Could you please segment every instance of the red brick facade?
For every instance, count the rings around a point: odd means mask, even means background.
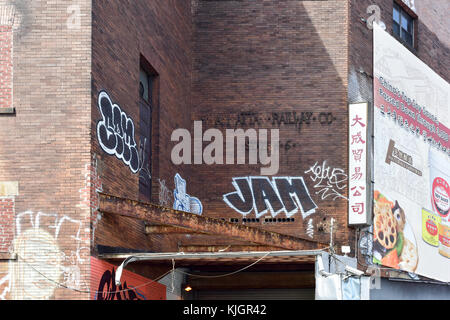
[[[132,272],[124,270],[120,280],[121,284],[116,286],[115,279],[115,274],[117,267],[104,261],[92,257],[91,260],[91,300],[166,300],[166,287],[160,283],[156,282]]]
[[[9,79],[2,73],[1,91],[2,95],[13,92],[9,107],[15,107],[15,114],[3,113],[0,117],[0,181],[17,181],[18,191],[14,198],[14,215],[10,218],[11,226],[7,231],[13,231],[12,251],[16,254],[16,260],[0,260],[0,299],[89,299],[90,255],[90,208],[83,205],[79,190],[86,187],[85,166],[91,163],[90,140],[91,62],[91,1],[84,0],[76,2],[76,6],[62,2],[28,1],[3,1],[0,6],[2,13],[9,12],[8,24],[7,35],[2,34],[2,68],[12,75]],[[4,67],[3,52],[12,54]],[[1,243],[6,250],[7,243]]]
[[[346,226],[347,191],[334,186],[328,190],[313,187],[321,183],[326,184],[326,178],[320,183],[311,172],[307,173],[313,166],[328,168],[330,174],[335,169],[347,172],[346,142],[347,138],[347,113],[346,108],[348,37],[346,32],[348,25],[348,9],[346,1],[329,1],[307,2],[300,1],[264,2],[241,1],[237,2],[198,1],[194,17],[195,34],[194,43],[193,120],[203,120],[204,129],[217,128],[225,134],[225,129],[279,129],[280,143],[280,169],[276,177],[303,177],[312,199],[318,207],[315,213],[304,220],[300,211],[291,216],[281,213],[273,217],[270,212],[257,217],[254,210],[245,217],[234,210],[223,201],[224,194],[236,191],[231,182],[234,177],[261,176],[260,165],[194,165],[191,170],[197,173],[188,179],[189,193],[203,199],[205,215],[249,225],[327,243],[329,239],[329,224],[334,217],[339,239],[348,238]]]
[[[11,108],[12,106],[12,47],[13,35],[12,30],[12,26],[0,26],[0,107]]]
[[[5,253],[10,251],[13,239],[14,239],[14,198],[4,197],[6,198],[0,198],[0,252]]]
[[[0,181],[17,181],[20,189],[17,195],[0,197],[0,253],[14,250],[17,260],[0,260],[0,299],[90,299],[98,286],[98,270],[92,268],[99,244],[103,246],[159,252],[215,246],[244,245],[226,237],[178,234],[147,234],[144,221],[99,213],[99,192],[139,200],[139,176],[143,172],[139,83],[140,66],[144,65],[156,73],[152,103],[151,202],[172,208],[176,199],[174,179],[177,173],[186,183],[186,193],[202,202],[204,216],[266,229],[322,244],[329,243],[331,222],[334,218],[334,240],[337,245],[350,245],[354,256],[355,230],[347,226],[348,123],[347,106],[349,102],[372,101],[372,34],[366,22],[375,11],[367,12],[368,6],[377,5],[388,32],[392,33],[392,0],[256,1],[147,0],[137,1],[79,0],[77,5],[26,0],[13,5],[17,19],[11,26],[0,26],[0,107],[15,107],[16,114],[0,115]],[[234,192],[233,178],[261,176],[260,165],[175,165],[171,160],[171,134],[175,129],[186,128],[193,134],[193,122],[202,120],[204,130],[215,127],[225,134],[227,129],[280,129],[280,169],[275,176],[301,178],[317,208],[311,216],[303,217],[300,210],[290,216],[282,212],[275,216],[268,212],[257,217],[254,210],[243,216],[224,201],[224,195]],[[449,7],[438,1],[426,0],[417,2],[417,44],[413,52],[448,82],[450,61],[448,28],[441,14]],[[108,138],[124,141],[128,151],[108,149]],[[167,269],[156,271],[135,267],[149,279]],[[112,121],[113,111],[128,122],[119,129],[119,121]],[[343,181],[329,185],[333,180],[332,172],[338,173]]]

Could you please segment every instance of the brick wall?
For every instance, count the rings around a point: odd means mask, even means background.
[[[0,25],[0,107],[11,108],[12,106],[12,37],[13,39],[12,26],[10,25]]]
[[[160,99],[154,152],[159,158],[153,160],[153,201],[173,206],[174,178],[177,172],[186,182],[186,192],[203,203],[203,215],[228,220],[237,218],[239,223],[247,223],[244,219],[255,219],[250,225],[328,243],[331,218],[335,219],[338,239],[348,242],[346,190],[345,183],[329,188],[316,187],[312,180],[317,178],[310,170],[315,164],[331,173],[335,169],[346,175],[347,167],[347,112],[346,106],[347,78],[348,12],[347,1],[335,1],[305,2],[299,1],[267,2],[239,1],[192,1],[192,7],[181,1],[165,3],[150,1],[130,7],[120,3],[101,1],[94,2],[93,42],[92,133],[93,151],[104,168],[100,174],[104,192],[133,199],[138,198],[138,174],[133,174],[129,166],[116,156],[107,154],[99,144],[96,128],[102,117],[97,106],[100,90],[106,90],[113,104],[117,104],[134,122],[135,132],[139,130],[138,84],[139,56],[143,55],[160,75]],[[232,177],[259,175],[260,166],[174,165],[169,157],[174,144],[169,139],[175,128],[187,128],[193,135],[193,120],[204,120],[204,130],[214,127],[224,131],[243,118],[241,112],[254,114],[262,120],[257,126],[242,123],[243,129],[256,128],[280,129],[281,143],[280,170],[277,176],[303,177],[318,209],[309,219],[302,219],[300,211],[289,220],[283,213],[274,218],[268,213],[256,222],[254,213],[244,217],[226,205],[222,195],[234,191]],[[140,249],[165,250],[177,250],[179,244],[195,244],[196,237],[174,236],[145,236],[143,223],[134,220],[103,215],[96,230],[96,244]],[[145,19],[141,19],[139,12],[146,12]],[[215,239],[219,245],[227,239]],[[135,133],[136,145],[141,142]],[[229,120],[231,126],[224,125]]]
[[[278,232],[323,242],[329,242],[329,226],[333,217],[336,222],[337,237],[342,240],[348,239],[346,188],[333,187],[324,189],[319,182],[327,184],[326,172],[331,173],[335,168],[346,174],[347,168],[347,38],[348,9],[346,1],[196,1],[194,17],[194,37],[193,120],[204,120],[203,130],[215,127],[225,133],[225,129],[280,129],[280,169],[276,177],[303,177],[312,198],[318,207],[315,213],[304,219],[299,211],[288,219],[286,213],[280,213],[274,217],[268,212],[257,218],[254,211],[245,216],[235,211],[224,202],[223,195],[236,191],[232,184],[232,177],[260,176],[260,165],[195,165],[190,168],[196,174],[188,178],[188,193],[199,198],[204,204],[204,215],[259,227]],[[326,170],[322,180],[313,174],[305,173],[315,165]]]
[[[98,172],[103,184],[103,189],[106,193],[133,199],[139,199],[139,172],[134,173],[131,167],[116,156],[106,153],[100,145],[97,133],[97,126],[102,117],[98,104],[98,96],[102,90],[106,91],[113,103],[119,105],[122,111],[133,121],[135,132],[134,136],[138,150],[141,142],[139,132],[139,71],[141,54],[159,74],[159,102],[153,106],[152,195],[152,201],[159,204],[161,185],[166,186],[167,205],[172,207],[171,193],[173,189],[174,174],[178,169],[182,176],[188,176],[186,168],[175,168],[170,159],[170,137],[174,129],[190,126],[192,58],[191,38],[192,32],[190,1],[179,0],[161,1],[135,1],[132,6],[128,2],[100,0],[93,2],[92,67],[92,120],[91,125],[92,151],[97,157],[100,168]],[[124,218],[117,218],[110,215],[102,215],[95,233],[97,244],[129,248],[160,250],[166,243],[164,235],[151,237],[144,234],[144,224],[140,221]]]
[[[6,253],[10,251],[14,235],[14,198],[4,197],[6,198],[0,198],[0,252]]]
[[[88,299],[90,264],[90,208],[83,206],[80,191],[86,184],[85,165],[90,164],[90,83],[91,1],[83,0],[77,2],[29,0],[0,1],[2,12],[4,3],[12,13],[11,29],[14,44],[12,49],[13,91],[12,104],[16,110],[16,114],[1,115],[0,120],[0,181],[18,181],[19,190],[15,197],[14,231],[14,251],[17,255],[17,261],[0,261],[0,299]],[[70,288],[66,289],[55,285],[54,281]]]
[[[91,295],[91,300],[166,300],[166,286],[137,274],[124,269],[121,278],[121,285],[117,286],[115,283],[115,274],[117,267],[104,261],[91,257],[91,271],[92,269],[91,286],[92,290]]]

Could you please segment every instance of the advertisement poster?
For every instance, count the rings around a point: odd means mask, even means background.
[[[444,282],[450,282],[450,223],[449,219],[450,203],[450,85],[399,42],[376,25],[374,31],[374,181],[373,262],[381,265],[406,271]]]

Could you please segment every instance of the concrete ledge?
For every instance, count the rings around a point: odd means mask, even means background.
[[[18,196],[19,194],[19,190],[18,181],[0,181],[0,197]]]
[[[0,252],[0,261],[3,260],[17,260],[17,254],[15,253],[4,252]]]
[[[6,115],[10,114],[14,115],[16,113],[15,108],[0,108],[0,115]]]

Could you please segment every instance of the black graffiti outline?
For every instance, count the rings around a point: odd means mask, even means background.
[[[244,216],[254,211],[257,218],[269,212],[274,217],[283,211],[288,218],[300,211],[304,219],[315,212],[318,207],[312,199],[303,177],[273,177],[271,181],[268,177],[260,176],[251,176],[249,177],[234,177],[232,183],[236,191],[223,195],[223,199],[226,204],[234,210]],[[255,190],[255,181],[263,182],[272,189],[268,191],[273,192],[274,199],[267,199],[271,196],[261,187]],[[283,186],[287,187],[291,190],[278,190]],[[265,206],[265,209],[259,210],[260,204]],[[259,205],[256,201],[261,200]],[[255,196],[256,191],[260,192]]]
[[[97,136],[100,146],[104,152],[110,155],[115,155],[118,159],[123,161],[130,169],[135,174],[141,169],[140,158],[134,134],[135,132],[134,121],[124,112],[123,112],[119,105],[113,103],[109,95],[106,91],[103,90],[99,92],[98,101],[98,108],[103,118],[97,122]]]
[[[100,280],[98,289],[96,293],[96,300],[113,300],[117,297],[117,300],[147,300],[146,297],[135,288],[128,288],[126,281],[122,284],[117,287],[115,283],[115,271],[113,267],[111,271],[107,270],[103,273],[101,280]],[[107,290],[105,294],[104,290],[106,285]],[[138,298],[139,295],[142,299]]]

